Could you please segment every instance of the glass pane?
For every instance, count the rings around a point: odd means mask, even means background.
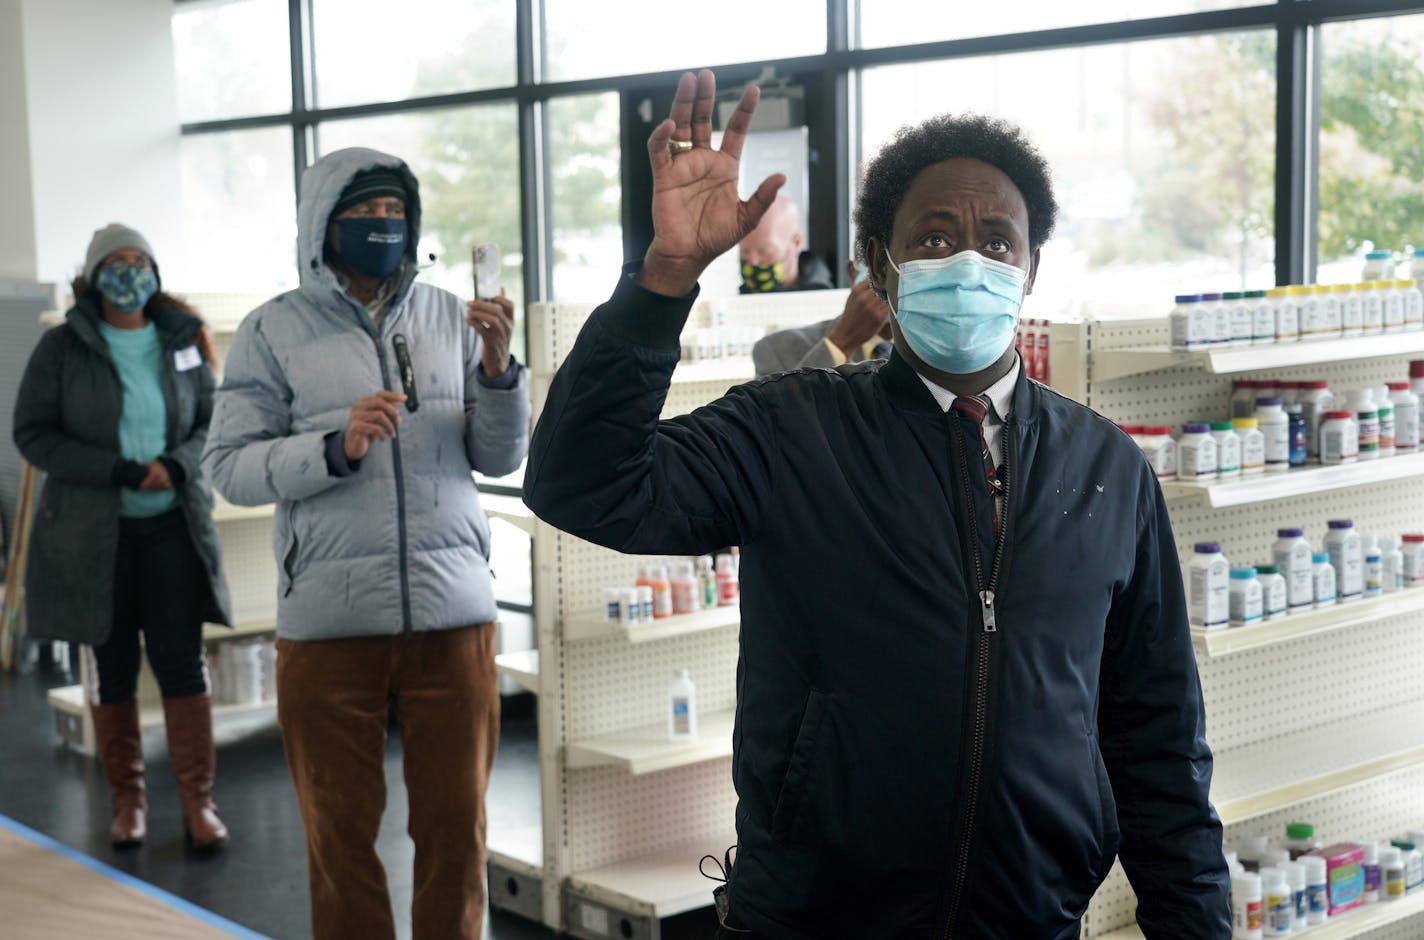
[[[396,5],[384,0],[314,0],[312,19],[316,103],[324,108],[514,85],[515,81],[515,4],[506,0],[412,0]]]
[[[256,292],[285,290],[297,286],[295,201],[291,131],[287,127],[182,136],[180,145],[183,237],[179,265],[164,264],[164,283],[183,290]]]
[[[503,257],[502,284],[516,307],[515,354],[524,362],[519,166],[517,109],[510,103],[327,122],[318,127],[318,141],[322,154],[350,146],[369,147],[401,157],[408,163],[420,182],[423,217],[418,256],[427,265],[421,279],[468,299],[473,291],[472,250],[476,244],[496,243]]]
[[[863,74],[863,149],[866,159],[901,126],[947,110],[984,112],[1019,124],[1043,152],[1051,168],[1060,209],[1057,232],[1042,248],[1041,267],[1024,315],[1050,317],[1085,309],[1095,313],[1166,311],[1175,292],[1261,288],[1273,284],[1275,33],[1264,31],[937,62],[869,70]]]
[[[1267,0],[1155,0],[1150,4],[1137,0],[1080,0],[1071,4],[1057,0],[1020,0],[1012,5],[955,3],[951,12],[926,17],[922,0],[860,0],[858,13],[861,23],[862,46],[868,48],[969,38],[1074,26],[1090,25],[1260,5]]]
[[[172,22],[180,120],[190,122],[284,112],[291,109],[291,74],[287,3],[283,0],[228,0],[224,2],[176,4]]]
[[[666,70],[676,70],[823,53],[826,48],[826,6],[823,0],[723,0],[712,13],[696,16],[695,35],[675,38],[683,27],[671,25],[681,14],[661,0],[613,0],[594,4],[584,0],[544,0],[547,40],[546,59],[548,80],[565,80]]]
[[[552,100],[549,104],[549,156],[552,180],[553,245],[553,299],[568,301],[602,301],[610,294],[622,262],[619,103],[617,92]]]
[[[1424,72],[1420,57],[1424,52],[1424,16],[1418,15],[1327,25],[1322,29],[1322,78],[1319,174],[1319,283],[1332,283],[1358,280],[1364,263],[1363,253],[1370,250],[1390,250],[1407,265],[1411,248],[1424,247]]]

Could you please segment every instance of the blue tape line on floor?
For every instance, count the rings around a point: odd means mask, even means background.
[[[81,853],[4,815],[0,815],[0,828],[8,830],[39,846],[54,852],[92,871],[154,899],[212,927],[244,940],[272,940],[267,937],[193,904],[186,900]]]

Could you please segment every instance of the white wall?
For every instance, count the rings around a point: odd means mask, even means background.
[[[166,251],[177,251],[180,237],[179,127],[171,32],[172,0],[0,0],[0,113],[5,122],[5,142],[0,147],[0,192],[9,197],[15,178],[25,178],[32,218],[29,225],[0,236],[0,274],[63,283],[78,269],[93,230],[117,220],[143,231],[161,263]],[[18,35],[24,53],[12,62],[4,49]]]

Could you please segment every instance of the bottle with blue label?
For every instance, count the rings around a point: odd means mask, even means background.
[[[1229,618],[1231,627],[1249,626],[1259,623],[1263,620],[1263,594],[1262,587],[1254,567],[1230,568],[1229,605]]]

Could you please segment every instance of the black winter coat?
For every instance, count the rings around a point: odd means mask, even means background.
[[[788,373],[741,386],[688,416],[659,421],[691,300],[652,295],[625,276],[610,301],[595,311],[554,380],[531,446],[524,499],[543,520],[578,536],[624,552],[697,555],[729,544],[741,546],[742,619],[733,766],[739,846],[729,882],[730,914],[740,925],[768,938],[1075,938],[1087,903],[1119,853],[1140,899],[1139,920],[1149,938],[1224,940],[1231,934],[1221,825],[1208,799],[1212,765],[1173,535],[1155,476],[1127,437],[1091,410],[1021,377],[1002,435],[1008,477],[1005,547],[989,631],[980,598],[993,548],[986,533],[977,577],[969,531],[967,470],[979,450],[902,359]]]
[[[107,639],[112,625],[114,580],[119,524],[120,489],[114,481],[115,467],[121,460],[118,429],[123,407],[123,389],[107,343],[99,332],[100,312],[95,294],[85,292],[67,315],[65,324],[45,333],[28,362],[15,404],[13,439],[22,456],[46,474],[31,540],[26,577],[27,629],[30,636],[99,645]],[[230,603],[212,511],[212,491],[199,463],[212,409],[214,379],[207,363],[179,372],[175,364],[175,351],[193,345],[202,323],[161,294],[144,311],[159,333],[164,371],[161,378],[167,414],[167,460],[179,468],[178,500],[195,548],[208,575],[209,602],[203,616],[208,623],[231,624]]]

